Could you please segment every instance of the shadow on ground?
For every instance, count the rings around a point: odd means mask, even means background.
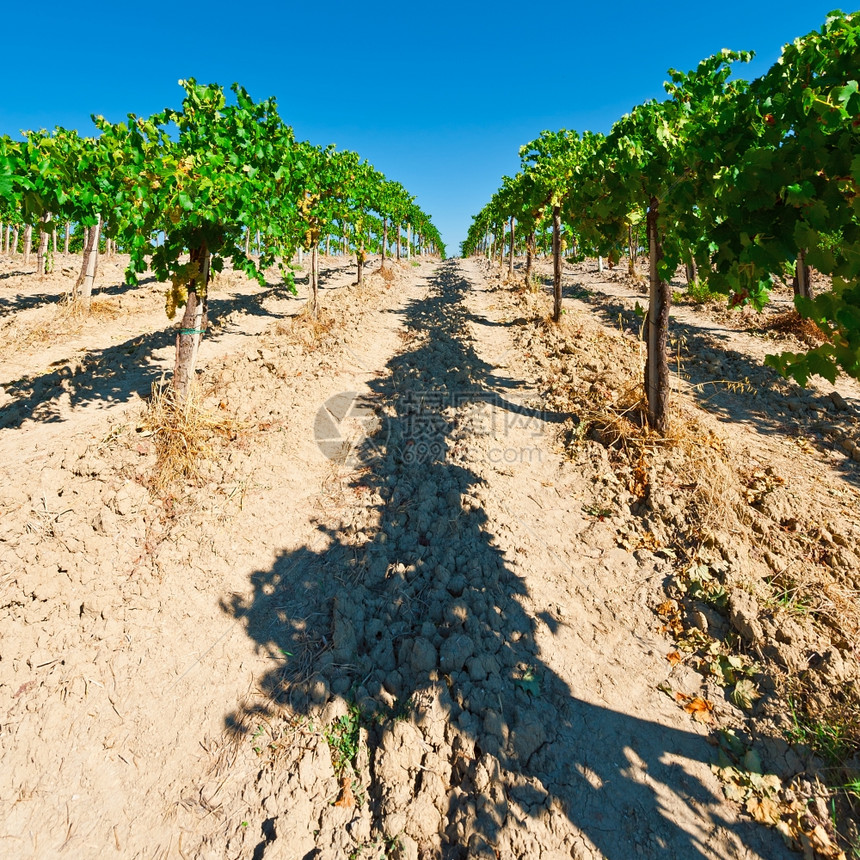
[[[785,851],[769,831],[725,817],[722,796],[693,773],[710,762],[713,752],[701,735],[643,720],[584,699],[574,668],[565,679],[544,661],[535,644],[535,620],[521,606],[529,588],[495,545],[491,524],[481,508],[462,503],[482,480],[456,459],[465,438],[463,417],[489,399],[496,403],[500,382],[475,352],[468,334],[462,296],[469,286],[449,262],[431,279],[431,296],[408,305],[406,346],[377,381],[374,396],[393,412],[365,442],[349,490],[367,494],[377,519],[358,533],[351,524],[320,523],[328,548],[283,553],[271,568],[251,575],[252,597],[228,597],[223,610],[241,621],[249,637],[281,665],[259,680],[260,700],[228,716],[227,729],[238,737],[288,707],[296,714],[315,714],[307,683],[298,683],[283,655],[300,663],[328,692],[358,703],[369,731],[371,785],[369,800],[377,832],[395,836],[400,828],[426,828],[416,838],[426,857],[539,857],[550,845],[570,856],[627,858],[782,857]],[[406,732],[392,714],[407,713],[421,735],[412,735],[421,764],[393,786],[391,762],[392,738]],[[438,811],[416,824],[424,800]],[[583,619],[583,635],[590,641],[592,626]]]
[[[133,337],[121,343],[100,349],[91,350],[56,362],[48,372],[30,374],[2,385],[14,399],[0,409],[0,429],[20,427],[23,421],[55,422],[61,420],[64,409],[83,407],[95,403],[108,404],[125,402],[135,395],[147,397],[153,385],[170,366],[154,358],[155,352],[174,343],[177,325],[173,323],[153,332]],[[217,328],[232,315],[269,319],[273,322],[295,313],[303,300],[296,296],[296,309],[285,313],[274,313],[265,309],[264,304],[269,297],[285,298],[282,285],[275,285],[259,292],[222,297],[215,295],[210,298],[208,315],[211,335],[204,341],[201,356],[205,360],[207,342],[216,342],[223,335]],[[257,333],[248,333],[247,337],[256,337]]]

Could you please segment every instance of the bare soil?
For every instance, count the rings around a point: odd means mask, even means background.
[[[761,365],[764,352],[800,348],[782,335],[762,337],[759,322],[687,305],[675,308],[676,422],[670,442],[652,439],[636,421],[643,356],[633,306],[643,298],[637,283],[588,265],[567,268],[563,325],[549,326],[547,288],[525,291],[480,260],[391,264],[387,279],[373,265],[362,287],[344,257],[323,260],[322,321],[301,316],[306,286],[291,297],[274,274],[265,288],[229,271],[214,286],[199,375],[206,408],[230,426],[194,478],[157,490],[155,445],[145,422],[150,389],[172,365],[173,326],[164,315],[164,284],[122,285],[122,258],[102,261],[96,314],[82,319],[61,303],[78,265],[71,257],[50,277],[21,272],[20,257],[0,262],[0,856],[12,857],[399,858],[782,858],[793,846],[834,859],[857,837],[851,796],[827,790],[850,771],[858,686],[860,388],[850,380],[800,390]],[[845,730],[838,769],[812,735],[815,721]],[[736,696],[738,680],[753,684],[748,703]]]

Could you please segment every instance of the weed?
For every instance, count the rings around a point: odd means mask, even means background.
[[[331,750],[334,768],[337,775],[341,776],[346,769],[353,767],[359,750],[360,728],[360,712],[357,705],[351,705],[347,714],[338,718],[324,730],[324,736]]]
[[[403,721],[408,719],[411,715],[415,706],[413,699],[410,697],[404,700],[396,700],[389,713],[390,718],[395,721]]]
[[[832,786],[832,788],[845,791],[846,793],[854,796],[860,801],[860,775],[856,775],[849,779],[847,783],[835,786]]]
[[[721,301],[725,300],[725,295],[720,293],[711,291],[705,282],[696,280],[686,286],[686,290],[682,293],[675,291],[673,293],[673,301],[678,302],[686,302],[694,304],[702,304],[714,301]]]
[[[711,573],[708,566],[703,564],[694,564],[686,570],[686,582],[679,582],[679,588],[683,591],[687,591],[692,598],[709,604],[724,612],[727,607],[728,595],[723,585]]]
[[[177,401],[170,386],[163,381],[154,388],[141,423],[141,429],[148,432],[154,443],[157,457],[152,489],[158,493],[164,492],[174,481],[183,478],[200,478],[199,470],[202,461],[214,455],[213,441],[219,436],[226,441],[235,441],[241,425],[226,416],[209,413],[200,404],[202,397],[199,387],[195,382],[182,405]]]
[[[807,714],[798,713],[793,697],[789,697],[788,701],[791,712],[792,725],[787,734],[791,741],[804,744],[832,764],[838,764],[844,761],[850,754],[853,748],[851,733],[846,726],[822,717],[815,718]]]
[[[800,617],[810,614],[811,608],[807,601],[798,596],[799,588],[795,588],[783,587],[772,599],[773,604],[780,607],[791,615]]]
[[[381,710],[373,715],[372,722],[381,725],[388,721],[398,722],[408,719],[412,713],[415,706],[412,697],[404,700],[395,700],[393,705],[389,706],[383,705]]]

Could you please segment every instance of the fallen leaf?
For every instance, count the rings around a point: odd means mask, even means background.
[[[737,735],[733,729],[720,729],[720,742],[721,746],[727,749],[737,756],[743,756],[745,749],[745,745]]]
[[[680,653],[676,651],[674,651],[667,654],[666,658],[673,666],[684,661]]]
[[[743,764],[747,771],[761,775],[763,771],[761,760],[759,755],[755,750],[751,749],[745,753],[743,760]]]
[[[540,696],[540,683],[539,679],[536,675],[533,668],[530,667],[526,669],[521,678],[515,680],[515,685],[535,697]]]
[[[337,801],[335,801],[334,805],[340,807],[355,807],[355,798],[351,786],[351,780],[347,777],[341,777],[341,792]]]
[[[768,798],[750,797],[746,803],[746,810],[757,822],[773,825],[777,824],[780,820],[780,810],[778,805]]]
[[[744,710],[749,710],[757,699],[761,698],[761,694],[758,691],[754,682],[749,679],[741,679],[736,683],[731,695],[732,702]]]
[[[728,800],[740,803],[743,802],[747,794],[746,790],[734,782],[728,782],[723,786],[725,795]]]
[[[703,723],[708,724],[713,722],[713,703],[698,696],[691,700],[684,706],[684,710],[693,716],[694,720]]]
[[[813,831],[802,834],[800,841],[806,855],[810,848],[816,858],[825,858],[825,860],[846,860],[846,856],[842,850],[833,842],[825,829],[822,825],[817,824]]]

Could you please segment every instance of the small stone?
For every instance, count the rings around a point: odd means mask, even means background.
[[[109,536],[113,536],[118,532],[119,528],[117,515],[107,506],[103,506],[96,519],[96,529],[102,534]]]
[[[436,649],[430,641],[422,636],[417,638],[413,644],[410,662],[410,666],[413,672],[417,674],[423,674],[437,667],[437,654]]]
[[[465,578],[460,574],[454,574],[447,584],[447,591],[454,597],[460,597],[465,589],[466,585]]]
[[[480,682],[486,680],[487,676],[487,673],[483,658],[479,656],[469,658],[466,663],[466,667],[469,674],[469,678],[474,682]]]
[[[708,621],[704,613],[698,610],[693,610],[690,614],[690,620],[693,626],[704,633],[708,633]]]
[[[764,638],[764,632],[761,624],[758,619],[759,611],[757,600],[754,596],[741,589],[736,589],[731,594],[729,598],[731,624],[744,639],[751,643],[759,642]]]
[[[836,391],[832,391],[829,396],[835,408],[839,411],[849,411],[850,408],[846,400]]]
[[[402,814],[387,817],[384,825],[388,833],[397,837],[390,854],[392,860],[418,860],[418,843],[408,835],[402,832],[403,828],[397,829],[400,823],[400,815],[403,815],[404,821],[406,816]]]
[[[833,686],[837,686],[848,679],[850,672],[840,652],[834,648],[829,648],[819,658],[817,667],[826,681]]]
[[[320,678],[311,682],[309,689],[310,698],[313,703],[319,705],[325,704],[329,696],[330,692],[329,686],[327,682],[324,678]]]
[[[451,627],[460,627],[465,624],[469,614],[467,604],[462,600],[455,600],[446,606],[444,612],[444,619]]]
[[[452,672],[461,670],[466,662],[474,653],[474,644],[471,638],[464,634],[457,634],[448,638],[443,644],[440,651],[440,667],[443,672]]]

